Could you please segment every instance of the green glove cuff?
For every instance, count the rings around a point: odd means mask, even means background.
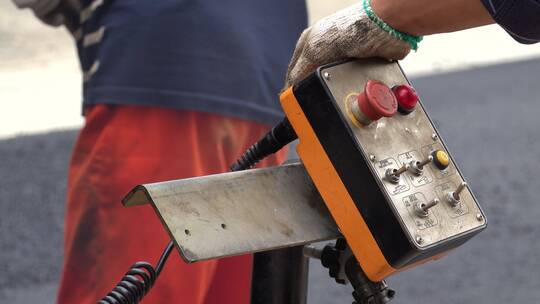
[[[402,40],[406,42],[410,45],[412,50],[416,51],[418,49],[418,45],[422,40],[424,36],[417,36],[408,34],[395,29],[385,22],[378,16],[376,14],[373,10],[371,4],[371,0],[363,0],[363,7],[368,17],[383,30],[391,35],[396,38]]]

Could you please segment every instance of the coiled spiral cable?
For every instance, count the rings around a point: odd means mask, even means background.
[[[119,282],[104,298],[97,302],[97,304],[138,304],[142,299],[151,289],[161,272],[163,267],[174,247],[172,239],[168,244],[161,256],[155,268],[149,262],[138,262],[132,265]],[[285,118],[248,149],[231,167],[229,171],[239,171],[251,168],[258,162],[268,156],[278,151],[286,145],[296,139],[297,136],[288,120]]]
[[[174,247],[173,241],[170,241],[161,256],[155,268],[149,263],[145,262],[137,262],[133,264],[120,281],[104,298],[97,302],[99,304],[138,304],[146,294],[147,294],[154,284],[162,270],[164,265],[172,251]]]

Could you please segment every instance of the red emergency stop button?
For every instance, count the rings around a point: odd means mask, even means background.
[[[415,108],[417,104],[419,99],[417,94],[415,90],[411,86],[407,85],[397,85],[392,88],[392,92],[393,91],[397,99],[398,105],[398,111],[403,114],[408,114],[412,112]]]
[[[374,80],[369,80],[366,85],[364,91],[358,97],[357,102],[354,102],[351,108],[354,116],[360,123],[367,125],[383,117],[390,117],[396,114],[397,108],[397,102],[396,97],[390,88],[380,81]]]

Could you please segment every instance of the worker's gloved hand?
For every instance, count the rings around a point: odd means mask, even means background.
[[[304,31],[299,39],[287,72],[285,84],[287,88],[299,82],[321,65],[349,58],[380,57],[397,60],[402,59],[409,53],[411,48],[408,43],[392,36],[383,30],[368,17],[364,11],[362,4],[356,4],[322,19]]]

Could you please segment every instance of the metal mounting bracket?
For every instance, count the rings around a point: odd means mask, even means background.
[[[337,238],[341,236],[336,225],[302,165],[299,162],[281,166],[259,169],[255,169],[136,186],[123,200],[123,205],[127,207],[151,204],[175,243],[185,261],[189,263],[205,260],[296,246]]]

